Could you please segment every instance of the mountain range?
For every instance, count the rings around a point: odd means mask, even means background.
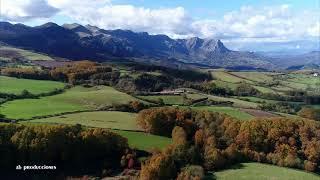
[[[52,56],[66,58],[72,60],[80,60],[87,59],[101,61],[113,59],[129,59],[139,61],[157,62],[158,64],[171,62],[189,64],[196,64],[200,66],[213,67],[244,68],[253,68],[272,69],[277,67],[275,58],[269,58],[265,56],[251,52],[234,51],[229,49],[218,39],[203,39],[196,37],[185,39],[173,39],[165,35],[151,35],[145,32],[135,32],[128,30],[106,30],[90,25],[83,26],[78,24],[67,24],[60,26],[54,23],[47,23],[40,26],[32,27],[21,24],[13,24],[6,22],[0,22],[0,42],[12,46],[48,54]]]
[[[270,55],[263,54],[266,56],[270,57],[270,61],[274,64],[276,64],[284,69],[288,69],[292,70],[299,69],[319,69],[320,67],[320,51],[313,51],[308,53],[302,54],[290,55],[286,54]]]

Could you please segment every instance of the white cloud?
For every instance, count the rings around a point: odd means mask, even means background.
[[[241,38],[248,41],[264,41],[274,40],[285,41],[301,39],[311,35],[314,36],[319,36],[319,33],[317,33],[319,24],[314,25],[318,20],[320,13],[318,12],[292,12],[290,5],[282,5],[280,6],[257,8],[249,6],[242,7],[239,11],[235,11],[225,14],[224,18],[216,21],[208,20],[203,20],[192,24],[199,29],[199,34],[205,36],[215,36],[218,38],[226,39],[231,38]]]
[[[166,34],[172,37],[176,38],[196,36],[220,38],[226,41],[249,42],[282,42],[319,37],[320,21],[319,23],[320,12],[304,11],[294,12],[291,6],[286,4],[284,5],[268,7],[261,7],[243,6],[238,10],[227,13],[220,19],[214,17],[200,20],[194,18],[182,7],[152,9],[130,5],[115,5],[113,1],[109,0],[3,0],[2,6],[3,14],[6,20],[21,22],[32,19],[47,18],[58,13],[62,16],[66,16],[74,20],[83,24],[89,24],[108,29],[128,29],[136,31],[146,31],[152,34]]]
[[[33,19],[48,18],[57,13],[58,11],[59,10],[49,5],[46,0],[2,0],[1,5],[1,17],[2,19],[7,21],[18,22],[25,21]]]
[[[307,31],[308,31],[309,35],[312,36],[316,37],[320,37],[320,22],[317,22],[314,26],[310,26]]]
[[[171,35],[183,35],[188,33],[193,30],[188,27],[192,20],[187,14],[183,7],[170,8],[152,9],[140,7],[136,7],[131,5],[112,5],[110,0],[96,0],[92,1],[86,0],[82,1],[62,0],[48,0],[50,5],[60,9],[62,13],[84,24],[89,24],[97,26],[101,28],[110,29],[130,29],[136,31],[146,31],[152,33],[161,33]]]

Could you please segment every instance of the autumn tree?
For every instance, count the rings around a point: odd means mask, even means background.
[[[169,155],[168,155],[161,153],[157,153],[159,154],[155,154],[144,164],[142,164],[140,175],[140,180],[156,180],[171,179],[175,178],[177,171],[174,164],[173,158]]]
[[[318,109],[308,108],[304,108],[298,112],[298,115],[304,118],[312,119],[315,120],[320,121],[320,110]]]
[[[203,168],[201,166],[191,165],[192,166],[188,166],[184,168],[183,168],[179,175],[178,174],[177,180],[200,180],[204,178],[205,177],[205,173]]]
[[[187,135],[183,128],[178,126],[176,126],[172,131],[172,136],[173,144],[176,145],[185,145],[187,142]]]

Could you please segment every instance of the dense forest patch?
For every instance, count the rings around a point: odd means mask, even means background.
[[[1,160],[0,163],[1,171],[8,173],[15,171],[16,164],[27,165],[40,165],[54,166],[57,168],[52,172],[57,174],[60,172],[67,174],[101,173],[103,169],[111,171],[121,168],[120,161],[125,152],[128,147],[127,139],[107,130],[98,128],[94,129],[84,129],[79,126],[65,126],[61,125],[57,126],[28,126],[8,124],[0,124],[0,156]]]
[[[141,175],[141,179],[145,179],[152,178],[159,179],[159,177],[173,178],[177,177],[180,172],[183,173],[182,169],[191,164],[202,166],[204,170],[210,171],[228,168],[235,163],[251,161],[266,163],[287,167],[302,169],[314,172],[319,172],[320,154],[320,123],[316,121],[300,119],[274,118],[241,121],[216,113],[211,113],[207,111],[193,111],[185,109],[167,108],[154,108],[141,111],[138,116],[138,122],[145,131],[154,134],[167,136],[173,138],[173,144],[163,151],[153,155],[142,167]]]

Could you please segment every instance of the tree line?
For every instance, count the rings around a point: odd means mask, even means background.
[[[210,80],[210,76],[208,74],[190,70],[179,70],[167,68],[149,66],[147,65],[131,65],[134,67],[126,67],[132,72],[137,72],[138,76],[134,77],[127,75],[121,75],[119,70],[108,65],[104,65],[89,61],[79,61],[77,62],[73,62],[61,67],[57,67],[52,69],[17,68],[5,68],[1,70],[1,74],[3,75],[20,78],[43,80],[52,80],[66,82],[75,85],[107,85],[112,86],[122,91],[129,93],[134,93],[138,94],[141,92],[148,92],[161,91],[165,89],[175,88],[188,86],[196,82],[202,82],[206,80]],[[158,76],[148,72],[152,71],[153,72],[159,72]]]

